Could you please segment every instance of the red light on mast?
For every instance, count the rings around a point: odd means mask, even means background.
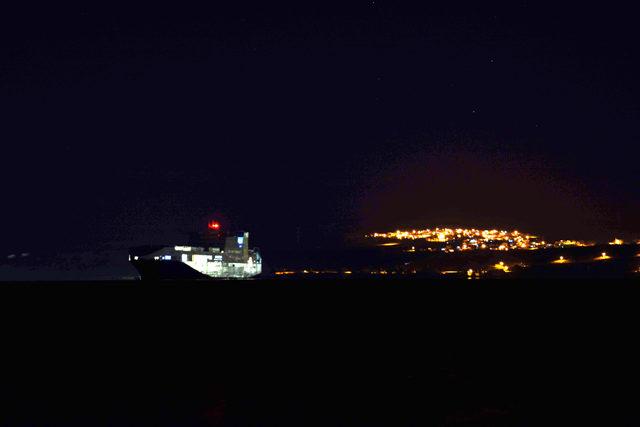
[[[220,224],[216,221],[210,221],[208,224],[208,228],[212,230],[219,230],[220,228]]]

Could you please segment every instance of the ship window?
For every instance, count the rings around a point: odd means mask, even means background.
[[[186,254],[182,254],[181,257],[182,262],[187,262],[188,260],[188,255]]]

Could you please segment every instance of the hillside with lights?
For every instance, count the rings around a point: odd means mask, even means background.
[[[552,277],[640,277],[640,249],[637,242],[629,243],[615,237],[609,242],[597,242],[568,239],[548,241],[536,234],[514,230],[507,230],[449,227],[436,227],[420,229],[402,229],[367,233],[359,239],[349,251],[326,251],[306,254],[298,259],[294,253],[281,262],[274,260],[276,275],[286,277],[317,277],[325,275],[348,277],[374,276],[379,278],[423,276],[472,279],[483,278]]]

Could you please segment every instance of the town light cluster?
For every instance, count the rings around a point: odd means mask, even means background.
[[[560,240],[555,242],[554,242],[553,246],[556,247],[588,247],[595,246],[595,242],[588,242],[576,240]]]
[[[536,249],[547,247],[547,243],[539,240],[537,236],[532,235],[515,230],[511,231],[494,229],[489,230],[458,228],[442,228],[438,227],[433,229],[407,230],[399,230],[387,232],[377,232],[366,235],[367,238],[386,240],[422,240],[442,245],[452,250],[464,251],[469,250],[479,250],[483,249],[490,250]]]

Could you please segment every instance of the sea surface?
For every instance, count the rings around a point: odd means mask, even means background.
[[[356,281],[345,287],[344,281],[300,282],[274,280],[255,282],[170,283],[116,282],[3,284],[0,288],[3,362],[0,366],[1,426],[13,426],[316,426],[517,426],[598,424],[610,426],[637,425],[640,421],[635,390],[640,376],[636,341],[640,284],[636,281],[471,281],[449,282],[423,280],[382,282]]]

